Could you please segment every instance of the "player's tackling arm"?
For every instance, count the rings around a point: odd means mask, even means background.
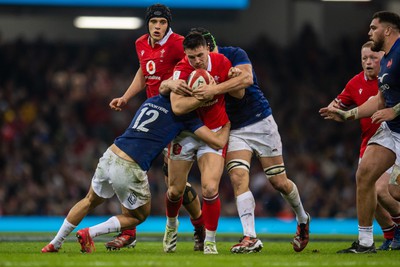
[[[214,84],[206,85],[199,87],[192,91],[194,95],[201,99],[203,97],[213,97],[217,95],[228,93],[234,97],[238,98],[242,98],[245,92],[245,89],[253,84],[253,79],[252,68],[251,64],[244,64],[234,67],[238,68],[241,73],[238,75],[218,84]]]
[[[347,111],[341,110],[334,107],[330,106],[320,109],[320,114],[326,119],[330,119],[338,121],[353,120],[361,118],[370,117],[377,111],[382,107],[382,103],[384,103],[382,94],[379,91],[378,94],[372,97],[367,101],[361,105]]]
[[[179,116],[180,115],[186,114],[196,109],[202,105],[203,101],[199,100],[194,97],[185,96],[174,93],[176,92],[171,92],[170,96],[172,109],[174,113],[175,114]]]
[[[229,138],[230,126],[230,122],[226,123],[221,129],[216,132],[211,131],[207,126],[203,126],[197,129],[194,133],[201,139],[214,149],[218,150],[224,148],[224,147],[227,143]]]
[[[142,68],[139,68],[135,75],[135,76],[132,82],[122,97],[116,98],[115,98],[111,101],[109,105],[111,109],[113,109],[117,111],[121,111],[123,106],[125,106],[131,98],[138,94],[138,93],[144,89],[146,85],[146,81],[143,73],[141,69]]]

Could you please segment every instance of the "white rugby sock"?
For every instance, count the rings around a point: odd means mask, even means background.
[[[67,219],[64,219],[63,223],[57,233],[53,240],[50,243],[57,249],[61,248],[62,245],[66,238],[76,227],[76,226],[68,222]]]
[[[254,214],[255,206],[255,201],[251,191],[248,191],[236,197],[236,203],[239,216],[242,225],[243,231],[244,236],[255,237],[256,237],[255,226],[255,218]]]
[[[102,223],[96,225],[89,228],[89,235],[93,238],[97,236],[114,232],[119,232],[121,228],[120,222],[116,216],[113,216],[106,221]]]
[[[178,227],[178,216],[176,217],[167,217],[167,226],[171,228],[175,228]]]
[[[308,217],[303,207],[300,197],[297,187],[292,181],[290,181],[293,185],[292,193],[291,191],[288,195],[285,195],[281,193],[282,197],[289,203],[296,215],[296,219],[299,224],[302,223],[307,223]]]
[[[373,238],[373,226],[358,226],[359,236],[359,241],[360,245],[367,247],[370,247],[374,243]]]
[[[206,229],[206,234],[205,241],[209,241],[214,242],[216,241],[216,231],[211,231]]]

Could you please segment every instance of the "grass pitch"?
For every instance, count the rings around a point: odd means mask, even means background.
[[[190,236],[180,235],[178,241],[177,252],[167,254],[162,251],[162,235],[140,236],[136,247],[117,251],[106,251],[103,243],[111,238],[110,236],[95,239],[96,251],[91,254],[80,254],[80,247],[73,236],[69,237],[58,253],[40,253],[41,248],[51,240],[52,235],[48,233],[44,234],[26,234],[20,235],[13,233],[0,234],[0,266],[81,266],[139,266],[204,267],[210,266],[223,267],[232,267],[241,266],[245,267],[258,266],[389,266],[399,266],[400,251],[380,251],[376,254],[357,255],[351,254],[336,254],[336,251],[350,246],[355,237],[321,236],[313,236],[305,250],[299,253],[294,252],[290,243],[291,236],[259,236],[265,245],[261,253],[247,254],[232,254],[229,250],[232,245],[237,242],[238,236],[217,236],[218,255],[204,255],[200,252],[193,252],[193,243]]]

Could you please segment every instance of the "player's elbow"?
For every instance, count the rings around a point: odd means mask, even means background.
[[[226,144],[226,143],[221,140],[216,140],[208,144],[210,147],[216,150],[219,150],[224,148]]]
[[[244,87],[246,88],[252,86],[254,83],[253,79],[253,75],[250,73],[244,73],[243,82],[245,86]]]
[[[172,110],[175,115],[180,116],[185,114],[191,111],[187,111],[183,106],[179,105],[172,105]]]

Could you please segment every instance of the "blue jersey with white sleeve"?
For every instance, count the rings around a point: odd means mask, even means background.
[[[257,78],[254,70],[252,67],[253,79],[253,85],[245,89],[245,94],[242,99],[240,99],[233,97],[228,94],[225,95],[226,109],[228,115],[231,122],[231,129],[237,129],[257,122],[267,117],[272,114],[272,111],[268,101],[265,97],[258,84]],[[226,56],[231,62],[233,67],[244,64],[252,64],[246,52],[242,49],[238,47],[218,47],[218,52]]]
[[[188,130],[193,132],[204,125],[197,115],[193,112],[180,116],[176,116],[172,111],[169,96],[158,95],[148,99],[143,103],[136,113],[129,126],[123,134],[115,139],[114,144],[132,158],[144,171],[148,171],[153,161],[170,142],[183,130]]]
[[[399,103],[400,103],[400,39],[398,39],[392,47],[388,54],[384,55],[380,63],[380,70],[378,79],[379,83],[379,89],[383,95],[385,100],[385,105],[387,108],[392,107]],[[400,133],[400,116],[398,116],[390,121],[386,122],[388,126],[391,130],[395,132]]]

